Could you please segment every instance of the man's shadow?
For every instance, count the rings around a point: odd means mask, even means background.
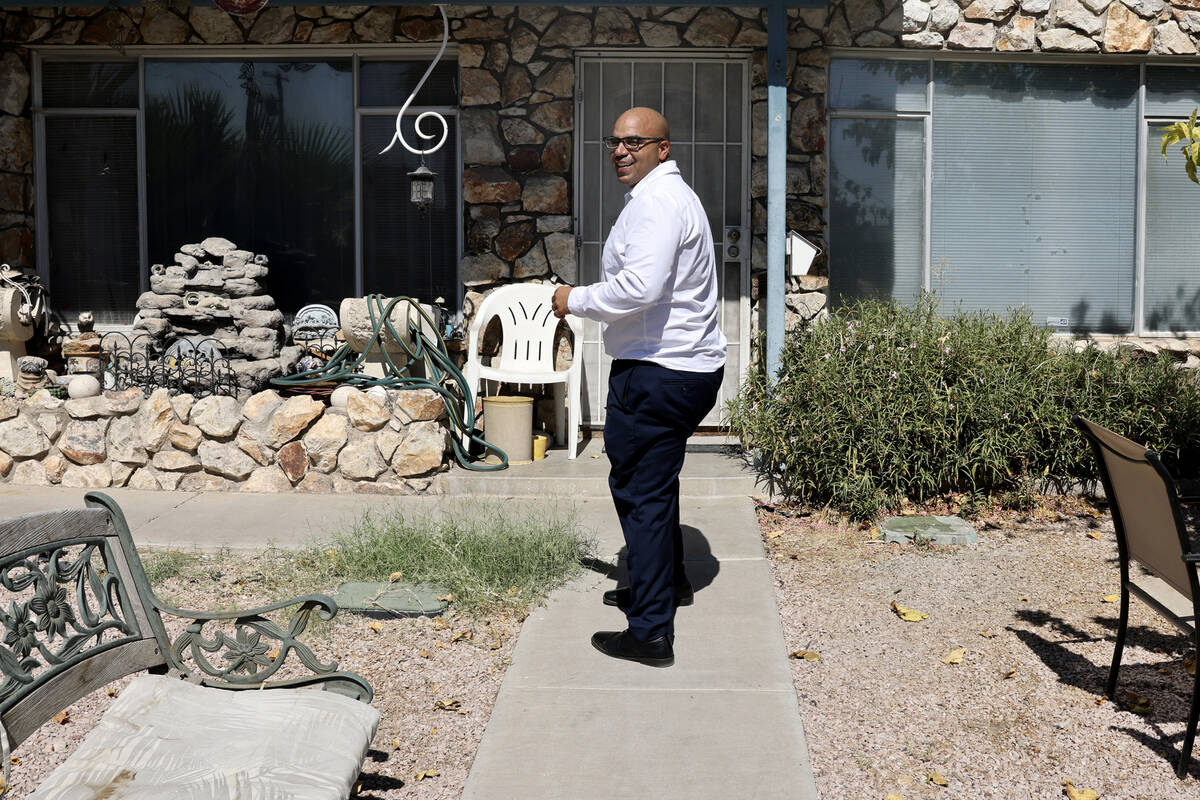
[[[689,525],[681,525],[684,549],[684,561],[687,578],[697,594],[714,581],[720,570],[720,562],[712,553],[710,543],[700,530]],[[583,559],[583,566],[617,582],[621,586],[628,585],[627,560],[627,547],[622,547],[617,556],[615,564],[596,558]]]

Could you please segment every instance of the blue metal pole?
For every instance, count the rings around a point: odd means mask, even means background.
[[[787,18],[783,0],[768,0],[768,131],[767,237],[766,350],[767,376],[773,381],[777,376],[783,342],[785,306],[784,302],[785,284],[787,113]]]

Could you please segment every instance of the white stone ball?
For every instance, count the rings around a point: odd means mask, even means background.
[[[71,379],[67,388],[67,392],[70,398],[75,399],[91,397],[99,395],[101,391],[101,387],[99,381],[93,375],[78,375]]]
[[[352,386],[342,385],[333,390],[330,397],[330,404],[332,408],[336,408],[344,410],[347,409],[348,399],[351,394],[360,392]]]
[[[387,390],[382,386],[376,385],[368,388],[365,392],[365,394],[376,399],[380,404],[386,407],[387,403]]]

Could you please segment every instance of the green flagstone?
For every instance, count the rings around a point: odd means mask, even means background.
[[[370,614],[409,616],[438,616],[448,608],[448,601],[439,598],[448,596],[449,591],[443,587],[421,583],[352,582],[340,584],[335,599],[340,609]]]
[[[884,540],[890,542],[923,541],[936,545],[961,545],[974,544],[977,540],[977,533],[969,523],[957,516],[908,516],[887,518],[879,527]]]

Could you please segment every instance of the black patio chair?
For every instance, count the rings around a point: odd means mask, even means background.
[[[1110,506],[1118,545],[1121,579],[1120,620],[1106,691],[1113,698],[1128,624],[1129,596],[1133,594],[1193,639],[1193,659],[1200,655],[1196,621],[1200,615],[1200,585],[1197,574],[1200,553],[1192,549],[1175,482],[1155,452],[1076,415],[1073,421],[1092,445]],[[1187,725],[1175,774],[1182,779],[1186,775],[1200,715],[1200,664],[1198,660]],[[1136,562],[1142,574],[1131,575],[1130,562]]]

